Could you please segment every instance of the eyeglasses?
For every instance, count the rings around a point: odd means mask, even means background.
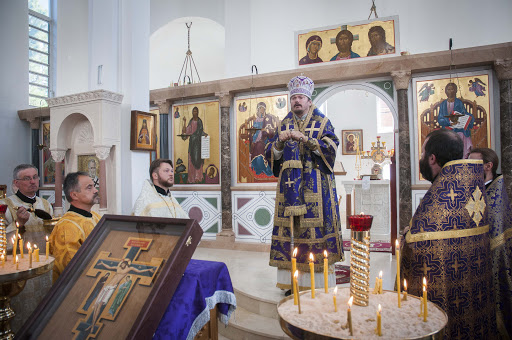
[[[40,179],[39,175],[35,175],[32,177],[27,176],[20,179],[16,179],[16,180],[21,181],[28,181],[33,180],[38,181]]]

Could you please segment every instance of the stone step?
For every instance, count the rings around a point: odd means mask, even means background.
[[[290,339],[282,330],[279,324],[278,320],[253,313],[238,305],[237,308],[230,318],[229,323],[227,327],[219,323],[219,333],[222,337],[233,340],[255,340],[284,339]]]
[[[237,307],[240,307],[252,313],[261,315],[268,318],[272,318],[278,320],[277,305],[276,301],[269,300],[259,297],[249,294],[251,293],[234,288],[234,292],[237,300]],[[283,296],[284,299],[284,293]]]

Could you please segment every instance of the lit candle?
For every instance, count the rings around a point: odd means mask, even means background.
[[[324,281],[325,293],[328,293],[328,254],[326,250],[324,250]]]
[[[396,278],[397,286],[398,306],[398,308],[401,308],[401,291],[400,272],[400,253],[399,248],[400,250],[400,245],[398,239],[397,239],[395,244],[396,248],[396,253],[397,271]]]
[[[17,247],[17,243],[14,237],[10,240],[12,240],[13,246],[13,264],[16,264],[16,259]]]
[[[28,243],[27,241],[27,245],[29,260],[29,268],[32,268],[32,248],[29,241]]]
[[[383,290],[382,277],[383,273],[381,270],[379,273],[379,294],[383,294]]]
[[[24,242],[21,236],[19,238],[19,244],[21,259],[23,259],[24,258],[24,254],[23,247]]]
[[[373,294],[379,294],[379,279],[380,278],[376,277],[375,284],[373,292]]]
[[[426,322],[427,320],[428,313],[427,304],[427,293],[426,288],[427,284],[425,276],[423,279],[423,303],[424,305],[423,310],[424,308],[423,317],[423,321]]]
[[[403,300],[406,301],[407,301],[407,286],[406,279],[404,279],[404,285],[403,283],[404,291]]]
[[[46,260],[48,260],[49,252],[49,247],[48,236],[46,236]]]
[[[337,285],[334,290],[333,297],[334,307],[334,311],[337,312]]]
[[[298,308],[299,314],[301,314],[300,299],[300,297],[298,293],[298,270],[296,270],[294,274],[294,283],[295,289],[297,293],[298,303]]]
[[[382,336],[382,332],[381,317],[381,306],[379,303],[378,307],[377,316],[377,334],[378,336]]]
[[[15,260],[16,266],[16,270],[20,269],[19,268],[19,264],[18,255],[16,255]]]
[[[296,269],[296,257],[298,250],[298,248],[295,248],[293,252],[292,259],[292,273],[295,273]],[[298,290],[297,290],[295,285],[293,281],[292,283],[292,288],[294,296],[294,305],[297,305],[298,303]]]
[[[347,318],[347,322],[349,329],[350,335],[353,336],[352,320],[351,315],[351,308],[353,300],[353,296],[351,296],[348,302]]]
[[[315,286],[314,267],[314,258],[313,253],[310,253],[309,259],[310,259],[309,265],[310,269],[311,283],[311,296],[313,300],[315,297]]]
[[[34,244],[34,252],[35,262],[39,262],[40,261],[39,257],[40,253],[40,249],[38,248],[36,244]]]

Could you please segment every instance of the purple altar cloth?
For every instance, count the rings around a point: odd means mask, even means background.
[[[217,305],[218,317],[221,322],[227,325],[232,312],[236,309],[236,299],[234,294],[230,276],[227,267],[224,263],[219,262],[196,260],[191,260],[188,265],[182,278],[166,311],[154,335],[153,339],[183,339],[192,340],[198,332],[210,319],[210,315],[209,311]]]

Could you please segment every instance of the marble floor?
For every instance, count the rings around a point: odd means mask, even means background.
[[[203,248],[199,245],[193,256],[194,259],[224,262],[227,266],[233,283],[234,288],[258,299],[271,302],[279,302],[284,296],[284,292],[276,287],[276,267],[269,267],[269,252],[264,252]],[[370,271],[371,279],[370,286],[374,287],[375,279],[381,270],[383,271],[383,289],[388,290],[393,290],[396,273],[396,262],[395,257],[390,253],[376,252],[372,252],[370,256]],[[345,251],[345,261],[340,263],[344,265],[350,265],[350,252]],[[349,287],[349,283],[337,285],[341,287]]]

